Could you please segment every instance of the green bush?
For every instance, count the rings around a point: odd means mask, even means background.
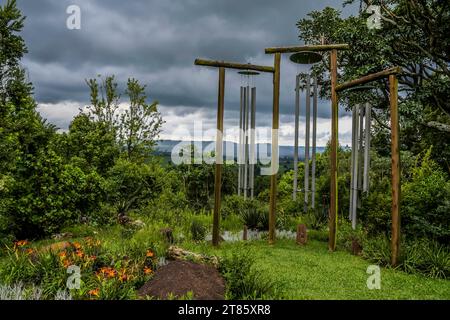
[[[204,241],[206,236],[207,230],[206,226],[198,219],[194,219],[191,223],[190,228],[190,232],[193,240],[197,242]]]
[[[406,236],[430,238],[438,241],[443,244],[450,244],[450,181],[448,175],[430,158],[431,152],[430,148],[425,154],[417,159],[418,163],[412,172],[412,177],[411,181],[405,183],[402,187],[402,228]]]
[[[226,282],[226,298],[231,300],[246,299],[254,300],[257,299],[280,299],[281,286],[273,281],[268,279],[264,275],[254,268],[254,262],[255,260],[248,248],[243,247],[241,248],[237,247],[220,258],[220,263],[219,270],[224,277]]]
[[[357,230],[353,230],[350,222],[346,220],[340,222],[338,226],[337,237],[337,242],[339,246],[352,253],[352,244],[354,240],[362,246],[365,241],[367,236],[365,232],[359,224],[356,229]]]
[[[368,238],[363,241],[362,248],[363,246],[362,252],[362,256],[368,260],[377,264],[381,266],[390,266],[391,255],[390,242],[386,236],[381,235],[373,238]]]
[[[406,272],[413,273],[420,273],[428,277],[435,278],[442,278],[447,279],[450,275],[450,251],[445,246],[441,245],[435,241],[430,241],[426,239],[419,239],[403,245],[403,249],[401,259],[400,268]]]

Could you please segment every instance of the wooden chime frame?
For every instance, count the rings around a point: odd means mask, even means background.
[[[352,80],[336,86],[334,89],[337,103],[337,93],[352,88],[381,79],[388,78],[390,95],[389,93],[391,128],[391,188],[392,196],[391,217],[392,221],[391,226],[391,263],[394,267],[398,262],[400,242],[400,163],[399,140],[399,133],[398,94],[398,76],[401,72],[401,67],[393,67],[379,72],[367,75],[358,79]]]
[[[214,199],[213,226],[212,239],[212,243],[214,246],[218,246],[220,237],[219,230],[220,217],[222,173],[223,159],[223,133],[224,127],[223,123],[224,113],[225,78],[225,69],[233,69],[251,71],[270,73],[275,73],[275,67],[230,62],[206,60],[202,59],[196,59],[194,63],[195,65],[213,67],[219,68],[218,96],[217,127],[217,131],[215,155],[215,170]]]

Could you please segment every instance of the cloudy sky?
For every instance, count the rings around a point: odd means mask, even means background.
[[[341,7],[341,1],[335,0],[137,0],[131,1],[115,0],[18,0],[19,6],[27,17],[23,35],[28,46],[29,52],[23,62],[35,87],[35,96],[42,115],[64,131],[79,108],[88,105],[89,92],[84,79],[115,74],[121,88],[129,77],[135,77],[148,86],[148,93],[151,100],[158,100],[165,123],[161,139],[186,139],[188,133],[193,133],[195,123],[201,121],[205,139],[209,139],[208,129],[215,128],[217,97],[217,70],[192,65],[196,57],[268,65],[273,65],[273,56],[264,54],[264,47],[299,44],[295,23],[309,12],[330,6],[343,10],[344,15],[357,14],[357,7]],[[305,70],[289,62],[288,56],[284,56],[281,69],[280,130],[280,144],[292,146],[294,129],[294,90],[296,73]],[[228,70],[227,75],[225,105],[225,127],[233,131],[239,124],[239,88],[243,81],[236,71]],[[257,90],[257,127],[263,130],[271,126],[272,86],[270,75],[261,75],[254,80]],[[330,103],[322,100],[319,105],[318,136],[318,145],[324,145],[329,138],[330,126]],[[65,24],[69,16],[66,12],[69,5],[77,5],[81,10],[81,30],[69,30]],[[350,117],[341,109],[340,128],[340,142],[345,145],[350,143]],[[304,136],[304,116],[301,112],[300,137]]]

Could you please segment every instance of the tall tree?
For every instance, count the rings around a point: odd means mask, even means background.
[[[450,42],[448,37],[450,22],[450,2],[435,0],[426,1],[396,0],[387,1],[366,1],[359,15],[342,18],[339,11],[332,8],[311,12],[308,17],[298,22],[299,34],[300,39],[308,43],[320,43],[322,35],[329,43],[350,43],[350,49],[339,54],[339,81],[351,80],[371,72],[376,72],[391,66],[400,66],[403,70],[400,80],[400,104],[402,139],[402,148],[411,150],[418,153],[429,145],[435,145],[433,156],[441,165],[450,171],[450,85],[449,62]],[[389,90],[387,79],[376,83],[377,90],[372,90],[363,94],[354,92],[344,92],[341,96],[341,102],[348,106],[356,102],[371,101],[374,106],[373,112],[375,136],[374,143],[380,153],[389,153],[386,142],[389,132],[389,108],[388,98]],[[364,10],[369,2],[374,5],[379,5],[381,9],[382,29],[369,29],[366,22],[370,15]],[[314,68],[321,74],[324,85],[321,91],[322,96],[328,96],[330,91],[330,81],[328,75],[328,59],[324,57],[323,62]],[[344,4],[354,3],[354,0],[346,0]]]

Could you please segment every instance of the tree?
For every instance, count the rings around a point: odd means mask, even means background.
[[[87,109],[92,120],[101,123],[105,123],[108,128],[113,132],[120,146],[125,150],[125,154],[128,160],[136,161],[140,161],[147,158],[150,153],[161,130],[161,126],[163,123],[161,115],[157,109],[158,102],[147,103],[146,86],[142,86],[139,81],[133,78],[128,79],[127,86],[125,93],[129,98],[129,105],[123,108],[120,107],[120,100],[121,96],[118,92],[118,86],[114,76],[107,76],[99,85],[96,79],[90,79],[86,81],[90,89],[91,104]]]
[[[371,1],[369,3],[382,6],[382,29],[369,29],[366,23],[369,15],[362,10],[358,16],[351,16],[345,19],[340,17],[340,12],[332,8],[311,12],[308,17],[298,22],[299,38],[307,43],[320,43],[322,35],[329,43],[350,43],[350,49],[339,53],[339,80],[344,81],[354,79],[366,74],[379,71],[392,66],[400,66],[403,70],[399,79],[400,85],[400,119],[402,132],[401,139],[402,149],[411,150],[417,154],[430,145],[435,145],[432,156],[444,167],[450,171],[450,134],[447,130],[450,124],[450,93],[449,54],[450,42],[448,38],[450,21],[450,5],[448,1],[420,1],[394,0],[390,1]],[[374,83],[377,89],[366,93],[344,92],[340,95],[342,103],[347,106],[360,102],[371,101],[374,107],[373,111],[375,142],[380,151],[385,153],[386,139],[389,135],[389,89],[387,79]],[[322,63],[315,66],[314,70],[319,73],[323,84],[321,95],[328,98],[330,91],[330,81],[328,73],[328,60],[325,55]],[[347,0],[344,4],[356,2],[353,0]]]
[[[129,97],[130,101],[129,107],[122,113],[120,118],[119,137],[121,144],[125,146],[127,154],[129,160],[145,158],[149,153],[155,144],[155,140],[158,136],[161,130],[161,126],[163,122],[161,115],[157,109],[158,102],[147,104],[147,97],[145,91],[145,86],[140,85],[139,81],[133,78],[128,80],[126,93]]]

